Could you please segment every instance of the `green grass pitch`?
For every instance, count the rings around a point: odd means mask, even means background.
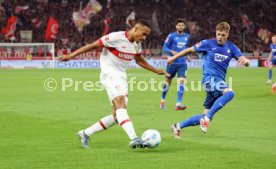
[[[266,85],[267,75],[267,68],[236,68],[228,70],[228,77],[232,77],[232,86],[236,94],[234,99],[223,109],[216,114],[206,134],[202,134],[198,126],[182,130],[182,138],[178,140],[174,139],[170,130],[170,125],[202,112],[205,93],[196,91],[187,91],[184,95],[184,103],[189,107],[184,111],[175,111],[176,90],[175,81],[171,87],[167,96],[166,110],[159,110],[161,91],[138,91],[136,87],[129,94],[128,112],[134,124],[137,133],[140,137],[144,130],[151,128],[159,130],[162,137],[162,144],[157,149],[132,150],[128,147],[129,141],[128,137],[118,125],[100,133],[91,136],[90,149],[81,148],[80,143],[75,135],[78,130],[86,128],[111,112],[106,92],[86,91],[79,85],[78,91],[71,87],[62,92],[61,86],[62,78],[71,78],[75,81],[88,81],[95,82],[99,80],[99,70],[0,70],[0,169],[7,169],[130,169],[188,169],[192,168],[219,169],[227,168],[232,169],[236,168],[247,169],[267,169],[276,168],[276,95],[272,95],[270,85]],[[129,78],[137,76],[136,81],[148,81],[153,78],[160,83],[165,78],[143,70],[128,70]],[[187,88],[191,87],[190,81],[199,81],[201,77],[201,69],[189,69]],[[44,90],[44,81],[48,78],[56,78],[58,85],[57,89],[51,92]]]

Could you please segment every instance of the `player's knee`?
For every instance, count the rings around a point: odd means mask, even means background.
[[[232,88],[229,87],[229,88],[224,89],[223,94],[225,94],[225,93],[230,91],[234,92]]]
[[[184,84],[185,82],[185,78],[178,78],[179,85],[180,84]]]
[[[235,92],[230,88],[232,90],[229,90],[223,93],[226,94],[227,92],[227,94],[230,99],[234,98],[235,94]]]
[[[125,104],[127,107],[128,103],[128,94],[126,94],[125,97]]]
[[[112,102],[116,110],[117,109],[126,109],[126,103],[125,96],[121,95],[123,96],[118,96],[113,99]]]
[[[168,78],[165,83],[167,86],[170,86],[172,79],[170,78]]]

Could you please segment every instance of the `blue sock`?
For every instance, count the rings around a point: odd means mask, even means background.
[[[182,101],[183,96],[184,92],[184,84],[180,83],[178,88],[177,95],[178,96],[177,99],[177,103],[181,103]]]
[[[201,118],[205,115],[203,114],[200,114],[193,116],[188,119],[183,121],[179,123],[181,129],[186,127],[191,126],[199,125],[200,123],[200,118]]]
[[[169,87],[168,83],[165,83],[163,87],[162,94],[162,100],[165,100],[167,92],[168,92]]]
[[[273,70],[269,69],[269,80],[273,79],[272,78],[272,71]]]
[[[233,91],[229,91],[227,92],[218,98],[214,103],[209,111],[206,116],[207,116],[211,121],[216,112],[226,105],[228,102],[232,100],[234,96],[234,92]]]

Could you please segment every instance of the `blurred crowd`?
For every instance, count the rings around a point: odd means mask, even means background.
[[[78,1],[72,0],[48,0],[48,3],[37,2],[41,0],[31,0],[27,1],[21,0],[1,0],[4,10],[0,11],[0,23],[1,27],[5,25],[8,18],[12,15],[16,15],[18,19],[15,35],[16,39],[15,42],[20,42],[19,30],[33,30],[32,42],[36,43],[41,42],[45,42],[45,32],[47,25],[48,18],[52,16],[58,21],[59,25],[58,37],[54,40],[56,48],[74,50],[87,43],[94,41],[102,36],[104,27],[104,21],[107,17],[110,18],[109,23],[109,32],[122,30],[126,30],[126,19],[133,10],[136,14],[135,19],[143,18],[149,20],[154,20],[155,24],[154,31],[143,45],[144,49],[161,49],[164,41],[169,33],[175,31],[175,20],[178,18],[183,18],[187,20],[187,27],[186,31],[191,34],[191,45],[203,39],[215,37],[215,28],[216,24],[222,21],[226,21],[230,23],[231,29],[229,40],[233,41],[237,46],[245,52],[262,51],[269,52],[268,45],[258,37],[257,33],[260,28],[264,28],[275,32],[276,28],[275,18],[276,10],[276,2],[272,0],[208,0],[210,1],[202,0],[113,0],[109,1],[105,0],[97,0],[103,6],[102,10],[90,19],[90,24],[84,27],[83,31],[79,32],[72,20],[72,12],[78,11],[86,5],[89,0],[82,0]],[[29,9],[16,14],[14,12],[16,5],[28,5]],[[41,22],[41,26],[36,28],[32,22],[33,18],[38,18]],[[0,35],[0,42],[10,42],[1,35]],[[107,7],[109,2],[112,6]]]

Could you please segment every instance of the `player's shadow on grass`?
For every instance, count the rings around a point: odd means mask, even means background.
[[[178,152],[182,152],[185,151],[185,148],[181,147],[173,147],[169,148],[163,147],[159,147],[155,148],[151,148],[137,149],[131,150],[135,153],[151,153],[155,154],[156,153],[161,154],[159,153],[163,154],[172,153]]]
[[[270,96],[274,96],[270,93],[272,92],[265,92],[261,95],[253,95],[242,97],[242,96],[239,98],[246,99],[247,99],[251,100],[249,99],[254,100],[257,98],[259,99],[260,98],[266,98]]]

